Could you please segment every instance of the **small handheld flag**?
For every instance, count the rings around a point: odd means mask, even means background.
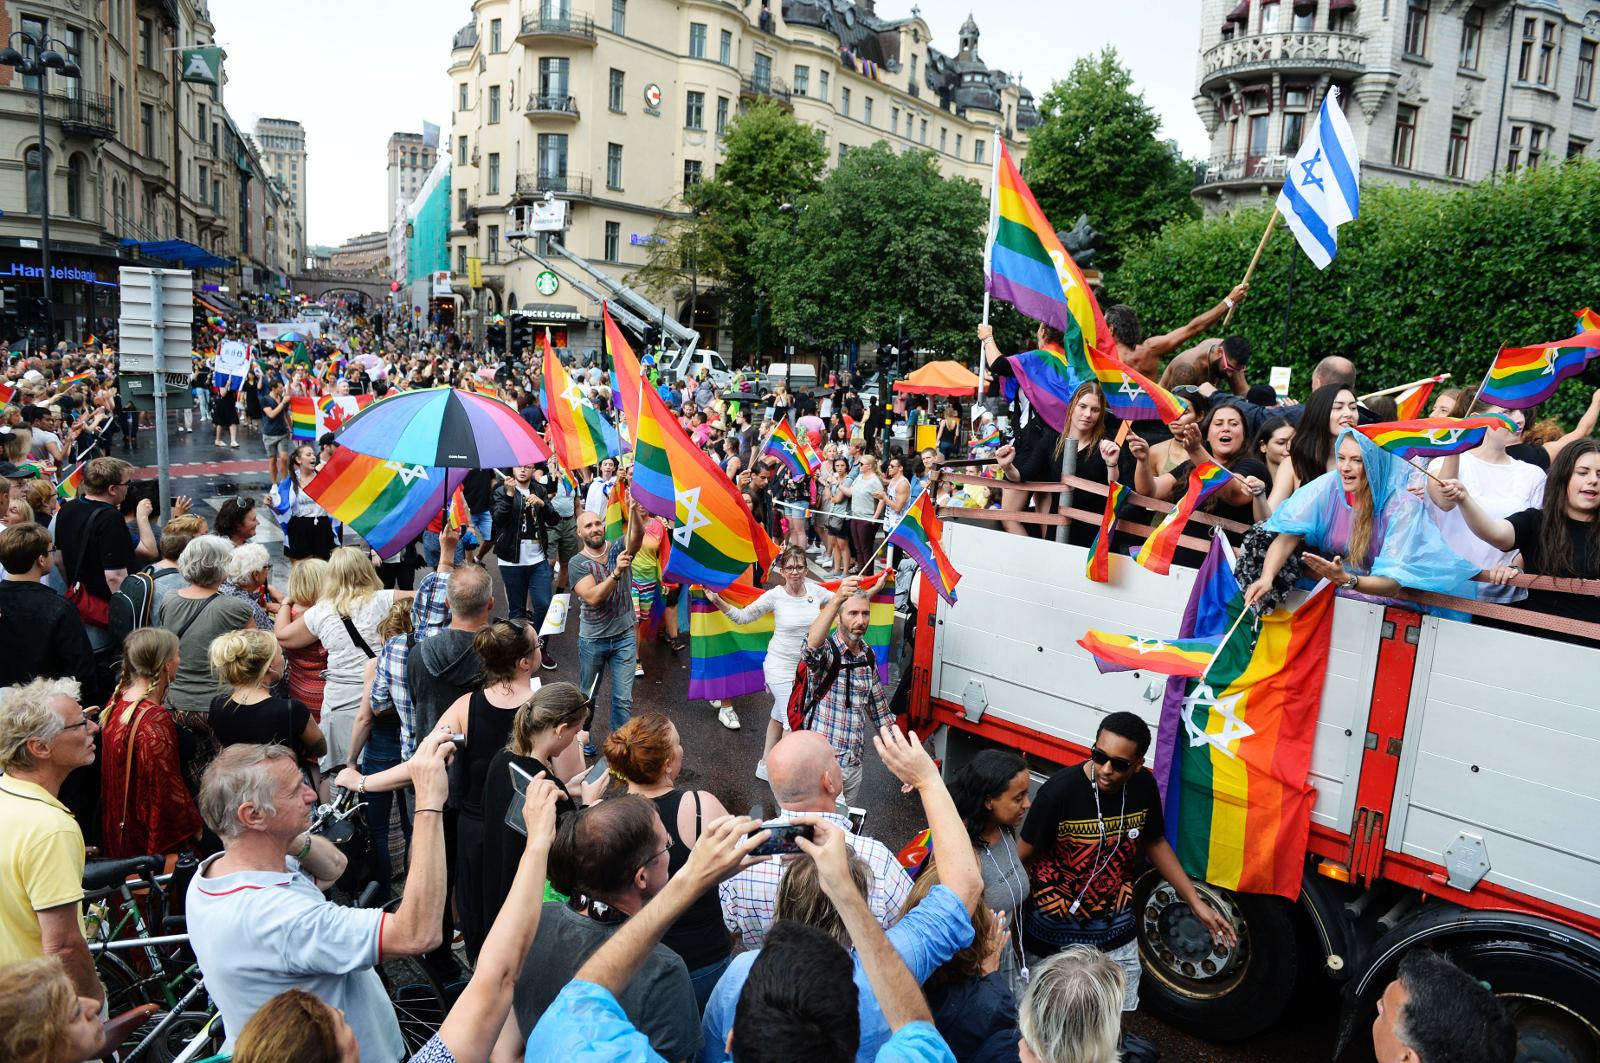
[[[1537,405],[1555,392],[1562,380],[1580,373],[1589,360],[1600,357],[1600,330],[1585,330],[1568,339],[1524,347],[1500,349],[1479,392],[1479,401],[1508,409],[1524,409]]]
[[[1339,104],[1339,90],[1336,86],[1325,95],[1316,121],[1289,167],[1275,205],[1303,250],[1319,269],[1327,268],[1337,252],[1337,230],[1341,224],[1355,220],[1359,213],[1360,158],[1352,133]]]
[[[785,417],[780,419],[762,447],[762,453],[779,459],[789,470],[792,476],[798,480],[815,473],[820,464],[813,450],[799,438]]]
[[[627,483],[624,479],[619,478],[614,484],[610,493],[604,518],[605,522],[605,538],[607,542],[614,542],[623,538],[626,533],[629,498]]]
[[[284,479],[274,486],[268,494],[269,504],[281,528],[287,531],[288,525],[293,513],[293,472],[291,471]]]
[[[60,500],[67,501],[77,498],[80,493],[82,484],[84,463],[80,462],[60,483],[57,487],[57,495]]]
[[[1600,330],[1600,313],[1588,307],[1575,312],[1577,323],[1575,333],[1581,333],[1587,331]]]
[[[1360,426],[1356,429],[1384,450],[1404,458],[1458,454],[1481,445],[1488,429],[1503,428],[1512,432],[1518,431],[1515,422],[1501,413],[1468,418],[1425,418]]]
[[[93,371],[86,370],[61,378],[57,386],[61,391],[80,383],[87,384],[92,383],[97,379]]]
[[[1172,511],[1164,518],[1134,555],[1137,563],[1158,574],[1166,575],[1187,521],[1204,501],[1231,479],[1231,473],[1213,461],[1205,461],[1190,471],[1186,493]]]
[[[463,487],[457,486],[451,495],[447,513],[447,526],[452,529],[462,529],[470,526],[471,518],[464,496]]]
[[[1436,386],[1438,380],[1428,380],[1407,389],[1396,396],[1396,421],[1412,420],[1421,417]]]
[[[1119,482],[1110,485],[1101,522],[1091,546],[1086,564],[1086,577],[1091,581],[1104,583],[1109,581],[1109,549],[1115,525],[1132,494],[1127,487]]]
[[[955,589],[961,577],[950,563],[940,544],[942,526],[934,510],[931,498],[926,487],[887,536],[888,543],[901,547],[915,561],[936,591],[949,604],[954,604],[957,599]]]
[[[1176,676],[1199,677],[1204,673],[1222,642],[1221,636],[1180,639],[1159,639],[1089,630],[1077,644],[1092,654],[1099,672],[1138,670]]]

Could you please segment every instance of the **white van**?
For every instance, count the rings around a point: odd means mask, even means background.
[[[775,390],[777,384],[787,381],[790,393],[809,392],[815,390],[819,385],[816,367],[810,364],[796,363],[776,363],[772,363],[764,377],[764,384],[768,391]]]

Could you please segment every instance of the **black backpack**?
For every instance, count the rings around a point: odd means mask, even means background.
[[[119,657],[122,644],[129,634],[138,628],[148,626],[153,622],[155,577],[148,570],[129,574],[123,581],[119,589],[111,594],[108,610],[108,631],[113,643],[113,653]]]

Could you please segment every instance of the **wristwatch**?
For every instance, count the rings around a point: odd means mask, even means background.
[[[1342,589],[1353,590],[1357,588],[1359,580],[1359,576],[1355,574],[1351,574],[1341,584]]]

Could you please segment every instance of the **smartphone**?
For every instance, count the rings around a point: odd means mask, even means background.
[[[508,767],[513,788],[513,795],[508,804],[505,816],[505,824],[520,834],[526,836],[526,828],[523,819],[527,791],[534,778],[525,770],[515,763],[509,763]]]
[[[853,834],[860,837],[863,833],[866,809],[858,807],[850,807],[847,811],[847,817],[851,824]]]
[[[801,851],[795,840],[802,837],[811,840],[815,833],[811,823],[766,822],[761,824],[761,829],[771,832],[770,838],[751,851],[751,855],[759,856],[793,854]]]
[[[454,745],[458,753],[464,752],[467,740],[465,734],[453,733],[449,737],[450,742]]]
[[[608,769],[608,763],[605,757],[601,756],[596,762],[585,776],[585,780],[586,784],[593,784],[599,781],[606,773]]]

